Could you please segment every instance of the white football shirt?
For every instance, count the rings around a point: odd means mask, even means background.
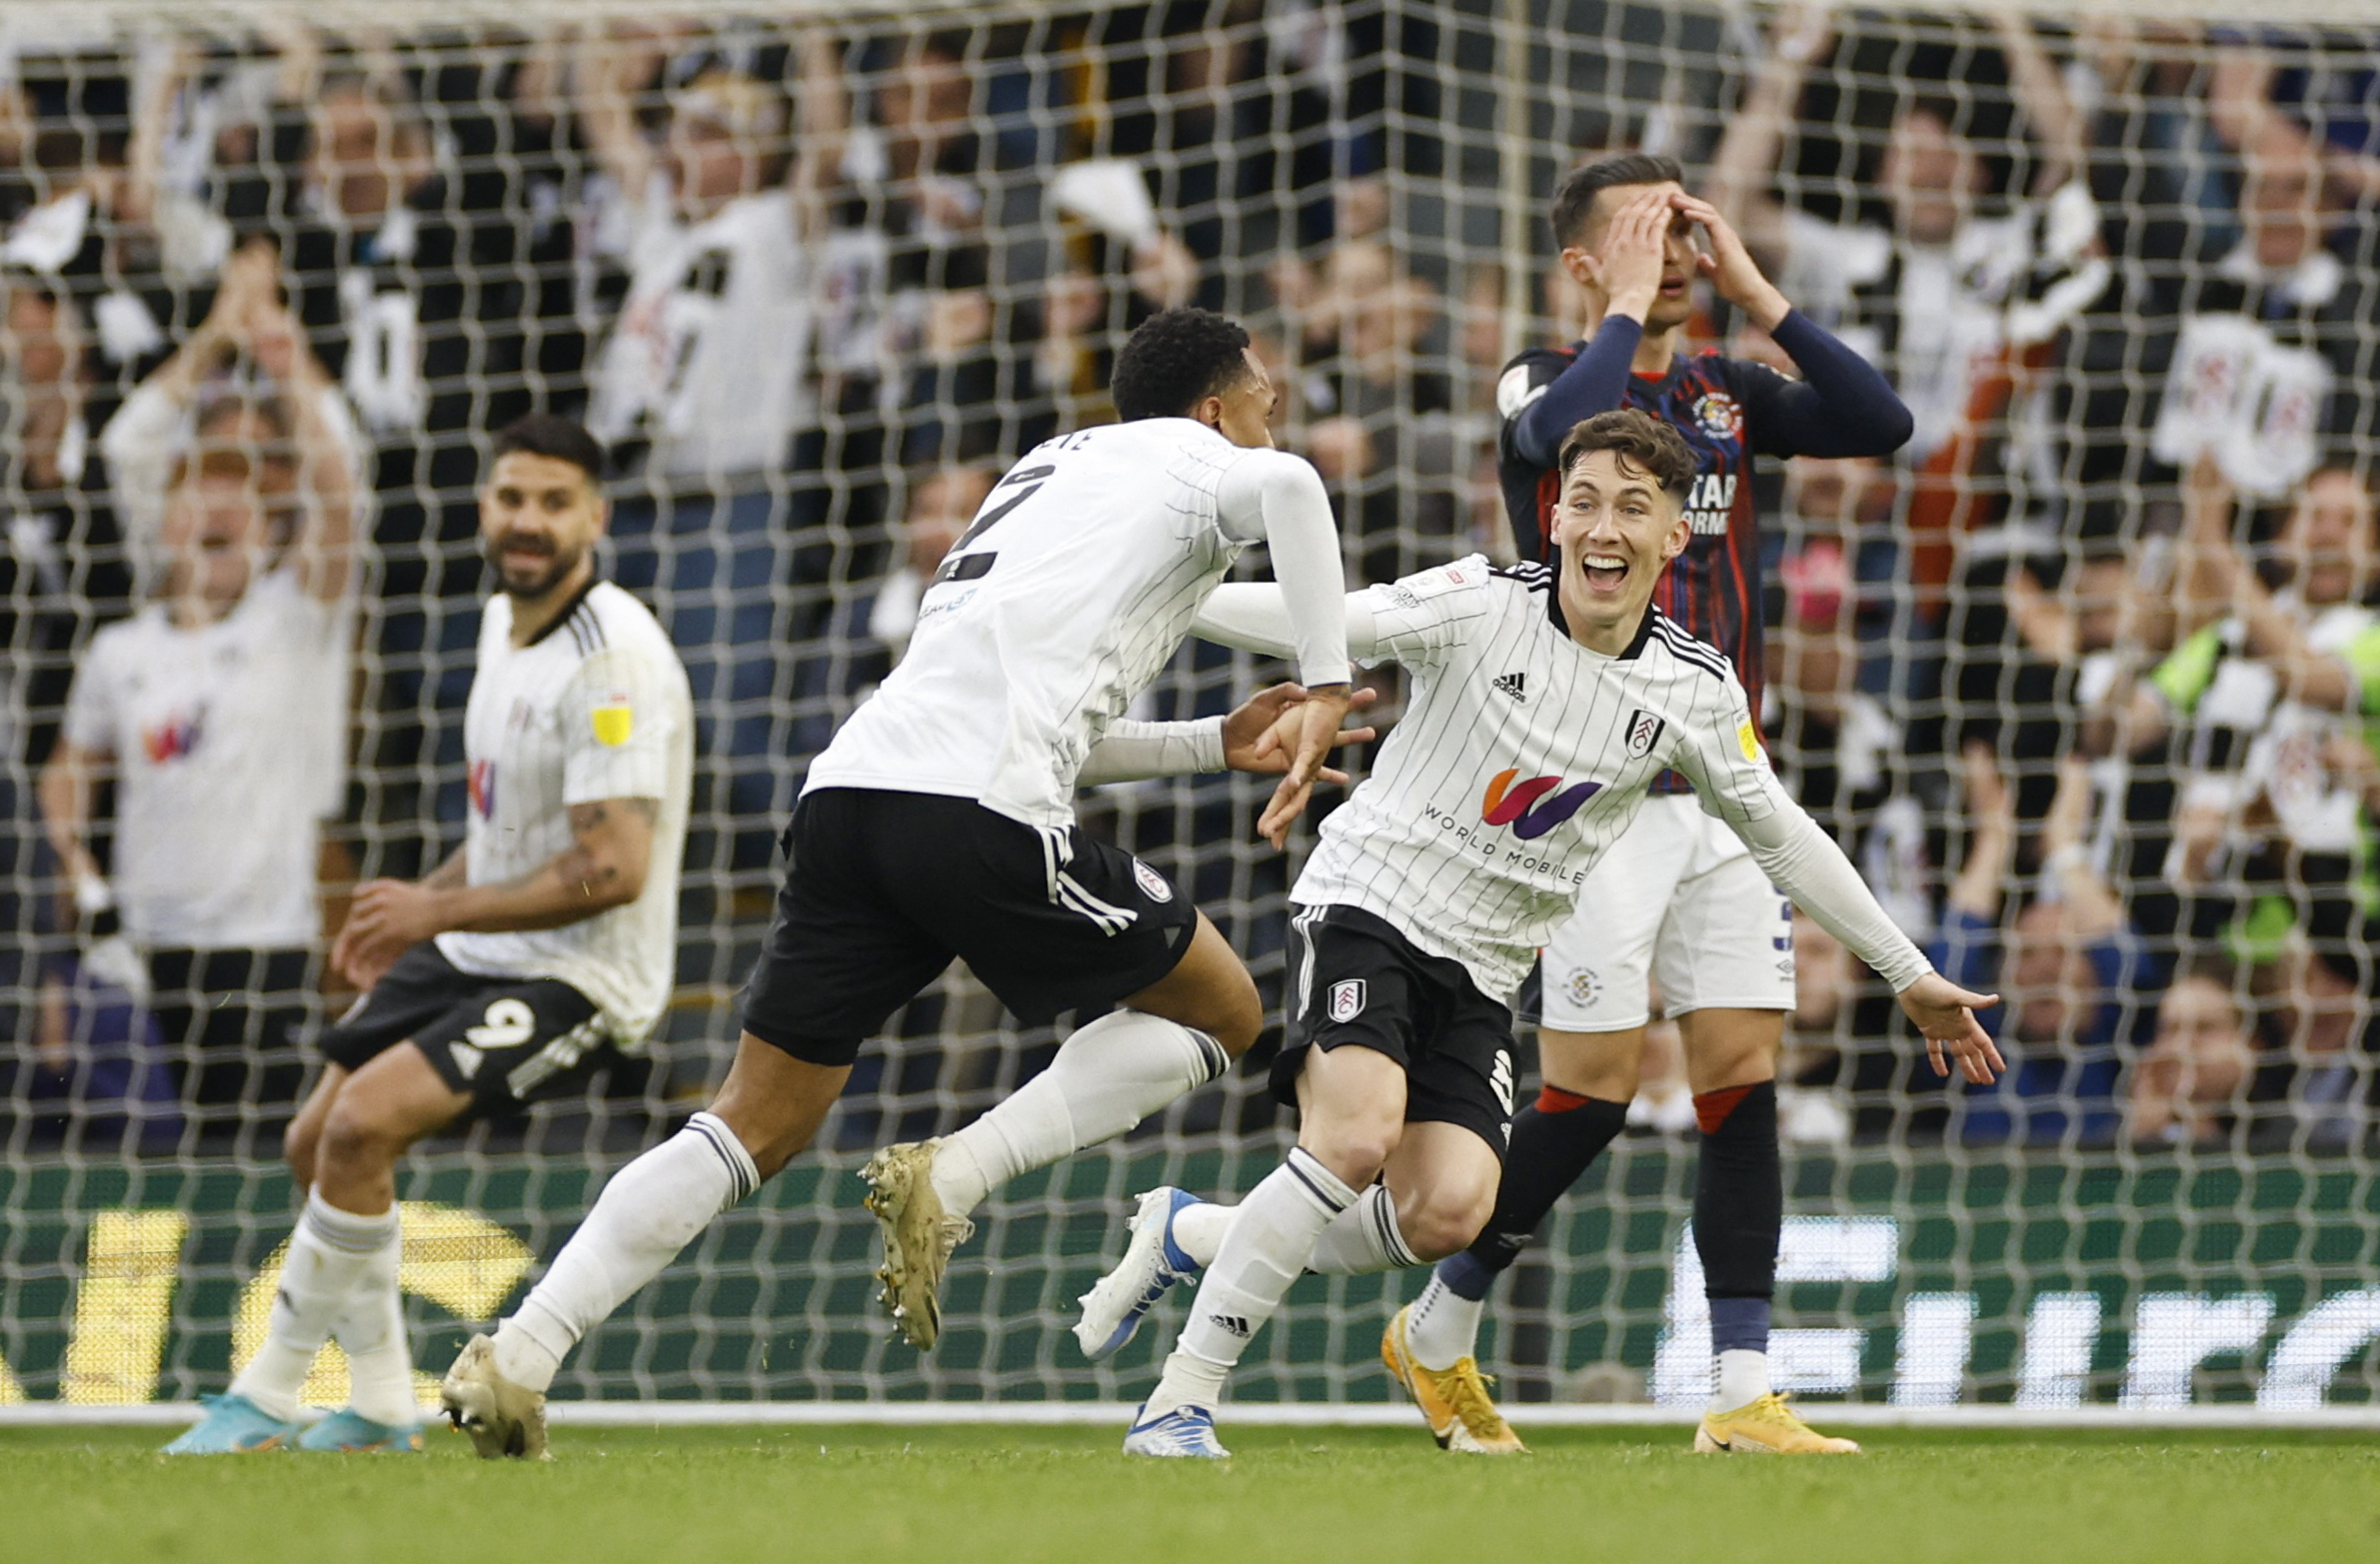
[[[653,442],[651,464],[659,474],[717,476],[772,471],[784,462],[793,430],[812,413],[812,338],[816,309],[810,247],[802,240],[792,196],[782,190],[741,197],[698,225],[680,220],[666,175],[657,174],[637,213],[629,253],[631,288],[595,371],[589,428],[608,443],[641,436]]]
[[[113,882],[124,927],[133,940],[148,946],[249,949],[311,947],[320,931],[317,879],[320,819],[338,809],[347,730],[353,603],[326,603],[309,594],[286,567],[261,576],[227,616],[200,628],[179,628],[160,604],[97,633],[76,674],[63,726],[67,738],[83,749],[113,755],[118,779]]]
[[[1636,815],[1652,780],[1669,767],[1686,774],[1704,810],[1732,823],[1751,822],[1792,806],[1769,768],[1740,683],[1721,655],[1652,610],[1633,646],[1614,658],[1574,642],[1553,613],[1554,573],[1534,564],[1499,572],[1477,556],[1362,593],[1374,630],[1359,656],[1401,664],[1413,678],[1406,712],[1382,744],[1371,773],[1322,824],[1319,842],[1291,891],[1296,903],[1357,905],[1389,921],[1423,950],[1461,961],[1485,995],[1507,998],[1525,977],[1546,937],[1577,910],[1577,891],[1593,865]]]
[[[506,932],[449,932],[437,936],[438,948],[458,969],[480,976],[553,978],[569,983],[597,1005],[622,1049],[640,1048],[665,1005],[674,980],[680,875],[691,793],[694,726],[689,678],[667,634],[644,606],[616,585],[598,582],[531,645],[512,647],[512,601],[499,594],[486,608],[466,718],[468,882],[497,883],[534,873],[573,844],[569,806],[613,797],[659,800],[644,888],[636,900],[558,928]]]
[[[996,486],[924,595],[907,655],[874,697],[851,718],[809,770],[805,789],[842,786],[963,796],[1039,829],[1071,823],[1077,775],[1092,748],[1174,656],[1198,608],[1249,543],[1265,539],[1300,633],[1300,677],[1311,686],[1345,681],[1343,606],[1334,537],[1318,480],[1301,460],[1273,450],[1240,448],[1192,419],[1150,419],[1080,431],[1037,447]]]

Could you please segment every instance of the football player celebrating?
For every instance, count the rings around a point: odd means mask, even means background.
[[[1290,1033],[1273,1069],[1273,1091],[1300,1109],[1297,1146],[1228,1216],[1167,1189],[1144,1198],[1128,1260],[1088,1297],[1080,1336],[1094,1351],[1120,1344],[1157,1296],[1188,1271],[1205,1272],[1179,1342],[1125,1443],[1130,1453],[1219,1457],[1212,1416],[1226,1375],[1301,1269],[1381,1270],[1453,1253],[1474,1238],[1495,1204],[1512,1103],[1511,995],[1549,932],[1573,914],[1603,855],[1626,833],[1664,771],[1684,772],[1701,806],[1739,837],[1762,871],[1892,983],[1942,1074],[1953,1056],[1970,1079],[1990,1080],[2001,1062],[1972,1010],[1996,1001],[1949,984],[1888,918],[1839,849],[1780,787],[1761,749],[1744,688],[1722,655],[1685,633],[1650,602],[1663,571],[1689,544],[1684,508],[1698,462],[1674,428],[1629,409],[1584,421],[1563,445],[1555,529],[1560,564],[1492,571],[1477,557],[1348,598],[1348,647],[1356,658],[1404,664],[1414,693],[1369,777],[1328,820],[1296,885]],[[1197,634],[1275,655],[1289,644],[1276,588],[1222,588],[1199,614]],[[1697,1447],[1767,1446],[1800,1425],[1780,1398],[1766,1393],[1734,1421],[1704,1419]]]
[[[1430,1288],[1386,1332],[1382,1355],[1415,1396],[1429,1403],[1428,1372],[1463,1380],[1459,1405],[1483,1416],[1456,1445],[1517,1449],[1478,1380],[1474,1346],[1486,1293],[1559,1199],[1619,1132],[1638,1083],[1651,977],[1681,1032],[1700,1131],[1694,1230],[1711,1305],[1715,1416],[1768,1403],[1767,1336],[1782,1207],[1774,1079],[1784,1019],[1794,1004],[1787,903],[1734,834],[1696,807],[1681,777],[1660,777],[1634,826],[1601,860],[1580,901],[1595,912],[1550,932],[1543,949],[1539,1097],[1518,1114],[1497,1209],[1475,1245],[1439,1266]],[[1910,439],[1912,416],[1873,366],[1789,306],[1717,211],[1683,192],[1674,160],[1637,154],[1577,168],[1556,187],[1550,216],[1562,263],[1596,316],[1588,340],[1571,349],[1525,351],[1498,382],[1500,479],[1521,558],[1543,560],[1559,481],[1553,458],[1575,424],[1608,408],[1635,408],[1672,425],[1696,459],[1685,510],[1690,542],[1653,594],[1666,622],[1729,657],[1758,719],[1762,677],[1761,564],[1751,458],[1884,456]],[[1774,340],[1805,376],[1798,384],[1753,361],[1680,353],[1698,277]],[[1433,1432],[1447,1441],[1446,1413],[1432,1413]]]
[[[1119,356],[1112,392],[1123,422],[1045,442],[1005,476],[935,573],[906,659],[811,767],[787,836],[791,860],[746,1002],[736,1062],[709,1110],[617,1174],[542,1281],[493,1337],[474,1337],[445,1378],[445,1406],[488,1458],[544,1453],[544,1394],[565,1353],[712,1221],[805,1147],[843,1088],[864,1041],[957,957],[1030,1024],[1076,1009],[1096,1017],[1069,1035],[1045,1071],[956,1135],[881,1152],[867,1170],[885,1237],[885,1301],[918,1347],[938,1339],[938,1285],[972,1207],[1009,1178],[1115,1135],[1221,1072],[1256,1039],[1263,1015],[1251,977],[1219,932],[1159,871],[1075,825],[1076,784],[1231,765],[1286,773],[1258,826],[1277,843],[1304,802],[1350,706],[1338,542],[1322,483],[1310,465],[1270,448],[1274,388],[1240,326],[1203,310],[1178,309],[1144,322]],[[1267,543],[1304,688],[1288,703],[1153,734],[1121,715],[1173,658],[1200,605],[1247,545]],[[1292,742],[1250,759],[1277,728]]]

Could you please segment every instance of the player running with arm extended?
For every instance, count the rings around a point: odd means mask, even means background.
[[[1448,1254],[1472,1240],[1494,1205],[1513,1099],[1510,996],[1547,932],[1573,913],[1601,855],[1629,828],[1655,779],[1673,766],[1693,780],[1701,805],[1741,837],[1760,867],[1893,984],[1941,1073],[1953,1057],[1971,1080],[1989,1080],[2001,1062],[1972,1010],[1996,1001],[1947,983],[1883,912],[1838,848],[1780,788],[1760,749],[1743,688],[1720,655],[1684,634],[1650,603],[1661,572],[1686,546],[1685,502],[1695,460],[1675,430],[1633,410],[1589,419],[1565,444],[1556,525],[1561,563],[1493,572],[1477,557],[1349,597],[1348,642],[1355,656],[1404,664],[1414,693],[1369,776],[1330,819],[1296,884],[1290,1034],[1272,1071],[1274,1092],[1300,1109],[1298,1146],[1232,1210],[1196,1205],[1174,1189],[1145,1195],[1126,1262],[1088,1296],[1081,1338],[1097,1353],[1119,1346],[1152,1302],[1185,1273],[1205,1273],[1177,1346],[1125,1446],[1146,1455],[1222,1455],[1211,1420],[1226,1375],[1301,1269],[1382,1270]],[[1226,587],[1200,613],[1197,634],[1245,649],[1277,653],[1285,643],[1277,593]]]
[[[1264,542],[1292,624],[1299,704],[1258,710],[1240,736],[1252,751],[1266,732],[1294,731],[1294,744],[1247,769],[1288,771],[1259,824],[1276,843],[1302,805],[1350,703],[1338,541],[1318,474],[1269,445],[1274,389],[1237,324],[1189,308],[1146,321],[1120,354],[1112,391],[1122,422],[1046,442],[1003,478],[937,572],[903,663],[814,762],[786,837],[791,860],[746,1002],[737,1059],[709,1111],[617,1174],[538,1286],[492,1337],[474,1337],[445,1379],[445,1406],[485,1456],[542,1454],[544,1393],[565,1353],[708,1225],[806,1146],[843,1087],[864,1041],[957,957],[1030,1025],[1073,1009],[1097,1016],[1069,1036],[1046,1071],[952,1137],[883,1151],[866,1170],[885,1235],[885,1300],[914,1344],[931,1347],[939,1332],[938,1285],[972,1207],[1009,1178],[1120,1133],[1222,1071],[1255,1040],[1263,1013],[1251,977],[1219,932],[1160,872],[1074,824],[1076,783],[1225,764],[1235,743],[1216,720],[1153,732],[1120,716],[1173,658],[1199,607],[1248,544]]]
[[[1784,1019],[1794,1003],[1789,906],[1735,835],[1695,806],[1678,777],[1660,778],[1634,825],[1601,859],[1580,900],[1596,912],[1552,931],[1544,943],[1539,1049],[1543,1091],[1517,1117],[1497,1210],[1475,1244],[1444,1262],[1411,1313],[1392,1322],[1382,1352],[1418,1398],[1427,1393],[1414,1365],[1447,1372],[1471,1362],[1486,1293],[1556,1202],[1619,1132],[1638,1083],[1651,977],[1681,1033],[1700,1128],[1694,1226],[1713,1318],[1714,1414],[1767,1403],[1766,1341],[1782,1207],[1773,1079]],[[1587,341],[1572,350],[1530,349],[1499,381],[1500,479],[1520,556],[1542,561],[1558,482],[1553,458],[1576,422],[1612,408],[1636,408],[1675,427],[1698,462],[1685,509],[1691,540],[1653,596],[1669,623],[1731,659],[1757,723],[1763,673],[1761,559],[1752,457],[1886,455],[1910,439],[1912,417],[1880,374],[1856,353],[1790,307],[1716,210],[1685,195],[1673,160],[1631,155],[1583,166],[1561,180],[1551,206],[1561,262],[1599,316]],[[1797,384],[1754,362],[1680,353],[1697,274],[1775,340],[1806,377]],[[1482,1448],[1512,1448],[1498,1418],[1469,1432]],[[1493,1411],[1476,1382],[1461,1404]]]

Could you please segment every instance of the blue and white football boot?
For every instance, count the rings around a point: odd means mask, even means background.
[[[1231,1453],[1220,1445],[1215,1433],[1212,1410],[1192,1404],[1183,1404],[1151,1418],[1144,1403],[1125,1439],[1123,1450],[1130,1455],[1167,1458],[1228,1459]]]
[[[298,1451],[355,1453],[376,1452],[419,1453],[424,1449],[424,1428],[420,1422],[393,1425],[370,1420],[348,1406],[319,1419],[293,1440],[290,1447]]]
[[[163,1453],[182,1455],[255,1453],[283,1448],[298,1432],[298,1425],[274,1418],[242,1394],[229,1393],[200,1399],[205,1412],[201,1420],[163,1448]]]
[[[1112,1355],[1130,1341],[1153,1306],[1178,1283],[1197,1276],[1200,1267],[1174,1239],[1174,1220],[1180,1211],[1200,1201],[1184,1189],[1164,1185],[1139,1196],[1138,1209],[1127,1226],[1132,1236],[1123,1260],[1079,1300],[1083,1313],[1073,1330],[1086,1356],[1096,1361]]]

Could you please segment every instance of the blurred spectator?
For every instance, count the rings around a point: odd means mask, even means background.
[[[303,385],[314,400],[320,425],[348,468],[350,486],[360,492],[369,481],[366,445],[344,397],[301,336],[272,329],[288,320],[280,307],[276,255],[270,243],[251,240],[225,267],[209,313],[168,359],[129,395],[100,435],[130,545],[145,571],[154,571],[170,475],[194,443],[247,449],[260,457],[260,489],[270,503],[280,504],[294,492],[298,478],[289,419],[279,401]],[[245,384],[236,377],[244,367],[252,378]]]
[[[29,1048],[18,1062],[16,1090],[31,1117],[36,1141],[63,1144],[82,1151],[171,1150],[179,1141],[183,1124],[170,1062],[160,1044],[155,1016],[130,993],[105,981],[72,955],[60,955],[49,963],[37,986]]]
[[[1755,252],[1772,258],[1784,294],[1888,370],[1917,425],[1905,459],[1948,480],[1973,472],[1977,453],[1954,446],[1980,440],[2005,406],[2011,359],[2045,344],[2105,287],[2110,272],[2094,253],[2099,219],[2081,172],[2081,123],[2054,68],[2023,18],[1995,15],[1993,24],[2020,111],[2039,147],[2030,182],[2005,217],[1985,217],[1985,161],[1964,130],[1958,103],[1948,99],[1906,98],[1893,119],[1875,179],[1891,215],[1891,227],[1828,225],[1768,194],[1807,71],[1833,47],[1833,21],[1823,9],[1793,6],[1780,14],[1770,53],[1714,152],[1709,192]]]
[[[2240,150],[2239,240],[2227,250],[2206,256],[2181,279],[2173,310],[2181,318],[2152,432],[2154,455],[2185,470],[2202,453],[2212,457],[2235,486],[2263,496],[2285,494],[2318,466],[2325,441],[2370,441],[2380,429],[2380,281],[2370,256],[2341,253],[2366,237],[2327,199],[2320,153],[2303,131],[2277,114],[2256,117]]]
[[[1105,397],[1116,352],[1130,332],[1153,314],[1190,303],[1198,290],[1201,264],[1156,207],[1140,166],[1122,159],[1097,159],[1067,165],[1050,181],[1045,200],[1059,224],[1065,260],[1045,283],[1042,315],[1032,357],[1040,395],[1052,402],[1059,423],[1072,427],[1113,417]]]
[[[903,410],[899,464],[979,460],[1015,444],[999,403],[1006,388],[994,342],[996,312],[990,289],[990,251],[986,239],[982,139],[974,132],[974,90],[963,67],[965,35],[908,39],[874,86],[872,118],[856,126],[844,164],[850,190],[838,231],[883,247],[884,297],[880,341],[853,346],[875,356],[859,365],[894,389]]]
[[[2232,1116],[2239,1111],[2256,1064],[2252,1033],[2228,978],[2192,968],[2177,975],[2158,1003],[2155,1037],[2126,1076],[2123,1139],[2137,1147],[2158,1144],[2218,1146],[2229,1139]]]
[[[2006,918],[2006,892],[2014,876],[2016,820],[2012,797],[1988,746],[1969,744],[1963,755],[1968,830],[1967,855],[1947,894],[1941,938],[1930,953],[1938,968],[1955,983],[2001,993],[2005,1002],[1979,1016],[2008,1060],[2008,1073],[1990,1086],[1962,1086],[1953,1131],[1969,1144],[2009,1140],[2032,1145],[2103,1145],[2115,1137],[2118,1049],[2142,1031],[2140,994],[2156,989],[2159,962],[2130,929],[2123,907],[2089,860],[2081,836],[2092,801],[2089,774],[2081,761],[2066,762],[2046,830],[2040,890]]]
[[[42,907],[30,892],[43,870],[31,776],[53,748],[76,654],[102,622],[125,613],[131,584],[117,525],[108,502],[108,479],[87,419],[87,353],[80,315],[69,297],[56,285],[0,271],[0,1033],[30,1036],[32,1018],[18,1009],[30,996]]]
[[[2213,129],[2235,152],[2255,145],[2269,122],[2279,120],[2308,137],[2319,153],[2328,180],[2355,203],[2380,199],[2380,66],[2375,66],[2369,36],[2330,38],[2300,30],[2266,27],[2216,32],[2218,44],[2208,92]]]
[[[290,1029],[304,1019],[311,955],[321,927],[316,887],[320,818],[334,811],[347,713],[355,502],[344,452],[324,425],[314,387],[301,380],[291,400],[300,483],[296,534],[277,549],[261,457],[238,446],[201,446],[182,458],[169,488],[161,539],[167,565],[161,601],[97,636],[76,671],[62,738],[40,778],[47,830],[89,934],[103,933],[111,916],[146,954],[162,1038],[180,1068],[182,1096],[207,1131],[251,1130],[293,1105],[301,1065]],[[116,785],[112,873],[93,851],[95,788],[111,778]],[[296,324],[276,305],[252,314],[251,331],[296,334]]]
[[[715,69],[669,95],[664,141],[657,147],[643,133],[630,92],[641,62],[634,46],[591,33],[575,60],[579,122],[599,162],[619,193],[628,231],[617,239],[630,273],[630,292],[596,367],[590,428],[610,445],[647,452],[644,467],[657,477],[700,478],[724,490],[752,484],[787,461],[794,435],[820,418],[817,365],[824,282],[812,269],[830,227],[826,202],[840,176],[849,120],[838,45],[816,31],[802,40],[801,136],[788,150],[786,101],[779,91],[749,77]]]
[[[1777,1069],[1778,1133],[1786,1144],[1842,1148],[1850,1142],[1851,1124],[1838,1087],[1845,1081],[1839,1055],[1845,1031],[1850,1030],[1860,976],[1845,946],[1805,914],[1794,912],[1792,933],[1795,968],[1795,1005],[1788,1019],[1783,1052]]]
[[[1402,268],[1389,244],[1375,236],[1386,215],[1384,187],[1376,180],[1356,182],[1339,202],[1342,228],[1360,234],[1337,241],[1313,272],[1292,261],[1274,268],[1273,280],[1298,360],[1287,385],[1297,399],[1292,422],[1305,426],[1297,443],[1340,498],[1362,581],[1389,582],[1444,554],[1458,526],[1464,447],[1449,419],[1453,393],[1444,375],[1422,365],[1422,344],[1440,320],[1437,292]]]

